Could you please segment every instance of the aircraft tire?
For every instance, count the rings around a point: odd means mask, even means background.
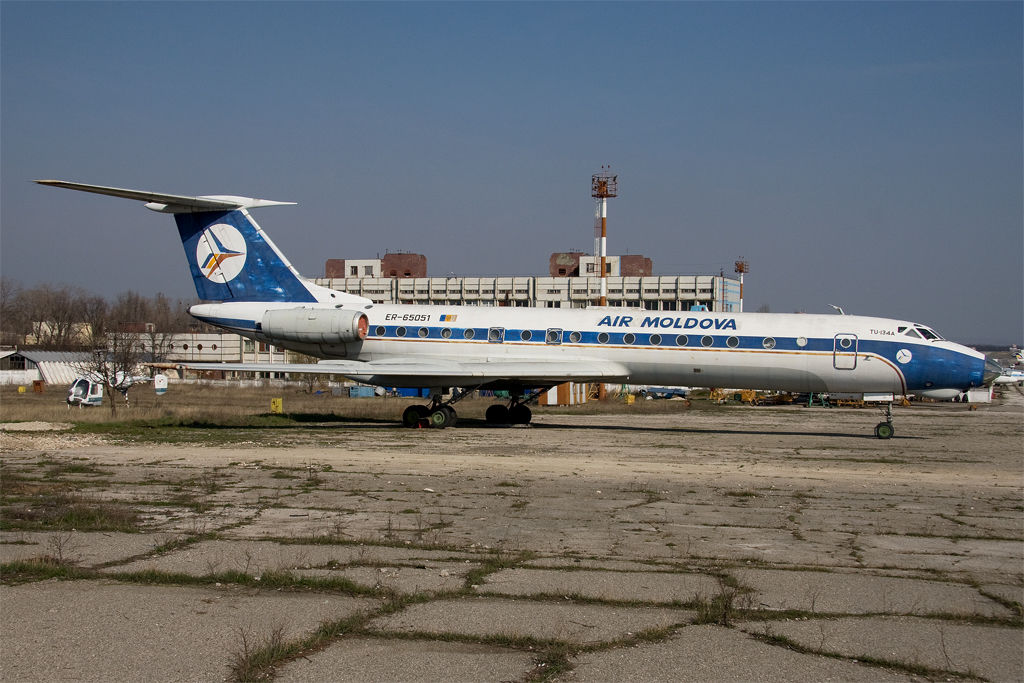
[[[486,422],[490,424],[508,424],[510,420],[509,411],[507,407],[501,404],[493,404],[487,408],[485,415]]]
[[[441,409],[446,411],[449,415],[449,421],[448,426],[452,427],[456,426],[458,418],[457,413],[455,409],[449,405],[441,406]]]
[[[406,408],[402,416],[402,425],[408,428],[416,428],[420,423],[420,421],[428,417],[428,412],[426,407],[421,405],[411,405]]]
[[[454,416],[454,411],[446,406],[442,406],[429,413],[429,423],[432,428],[443,429],[452,425]]]
[[[525,405],[516,403],[509,410],[509,421],[513,424],[529,424],[532,418],[532,413],[529,407]]]
[[[875,436],[880,439],[890,439],[894,434],[894,429],[892,423],[888,422],[882,422],[875,426]]]

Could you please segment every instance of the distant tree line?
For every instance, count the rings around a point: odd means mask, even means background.
[[[0,344],[48,350],[75,351],[90,350],[107,345],[108,338],[117,334],[134,334],[150,348],[162,347],[161,339],[176,333],[211,331],[210,327],[200,323],[188,314],[188,307],[197,301],[173,301],[161,293],[148,297],[131,291],[120,294],[112,302],[77,287],[44,285],[25,289],[9,278],[0,278]]]

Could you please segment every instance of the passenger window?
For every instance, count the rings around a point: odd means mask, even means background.
[[[440,333],[442,338],[446,339],[450,338],[452,334],[452,330],[449,328],[443,328]]]
[[[576,331],[571,332],[569,337],[571,342],[576,343],[580,342],[582,337],[581,332]]]
[[[402,327],[398,327],[396,330],[396,336],[400,337],[404,337],[406,334],[406,329],[403,325]]]
[[[731,348],[737,348],[739,344],[738,337],[732,336],[727,339],[727,345]]]
[[[520,335],[522,341],[530,341],[532,338],[532,332],[529,330],[523,330]]]
[[[762,342],[763,348],[767,349],[771,349],[775,348],[776,344],[776,340],[770,337],[766,337]]]
[[[713,345],[714,341],[713,337],[709,335],[702,336],[701,342],[702,346],[706,347],[710,347]]]
[[[654,346],[659,346],[662,342],[662,338],[660,334],[652,334],[650,337],[650,344]]]
[[[425,327],[421,327],[418,331],[418,336],[421,338],[426,338],[429,334],[429,330]]]
[[[463,334],[464,338],[468,340],[472,340],[475,336],[475,330],[470,328],[465,329]]]
[[[386,332],[386,328],[383,326],[378,326],[375,328],[375,332],[376,336],[384,336]]]
[[[676,338],[676,346],[686,346],[688,342],[688,338],[687,335],[678,335]]]
[[[609,335],[605,332],[601,332],[598,336],[598,342],[602,344],[608,343],[609,339]]]

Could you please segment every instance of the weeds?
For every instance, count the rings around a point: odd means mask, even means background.
[[[51,556],[45,556],[0,564],[0,583],[10,585],[55,579],[60,580],[69,580],[87,578],[92,576],[91,572],[76,567],[67,561],[63,561]]]
[[[3,517],[0,521],[0,530],[64,530],[89,531],[139,532],[141,524],[139,513],[130,506],[111,502],[93,502],[73,493],[61,492],[34,498],[31,502],[7,506],[3,511]]]

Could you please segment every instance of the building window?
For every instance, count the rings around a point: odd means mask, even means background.
[[[358,276],[358,266],[350,266],[349,269],[350,276]]]
[[[596,272],[594,263],[588,263],[586,266],[586,272],[588,273],[592,273]]]
[[[373,266],[364,266],[364,276],[373,276]]]

